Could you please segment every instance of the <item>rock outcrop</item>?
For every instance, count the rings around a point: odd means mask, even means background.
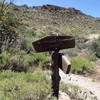
[[[59,12],[64,12],[72,14],[82,14],[82,12],[81,11],[74,8],[67,8],[61,7],[54,5],[50,5],[49,4],[45,5],[36,7],[33,8],[37,8],[45,10],[53,11],[56,12],[54,11]]]

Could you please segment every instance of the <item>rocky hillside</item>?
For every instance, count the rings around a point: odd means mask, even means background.
[[[95,18],[91,16],[85,14],[79,10],[78,10],[74,8],[66,8],[53,5],[48,5],[29,7],[25,5],[21,6],[12,5],[13,7],[13,11],[18,14],[20,18],[21,18],[23,23],[28,27],[32,29],[40,30],[41,32],[45,32],[49,34],[50,33],[56,33],[61,34],[59,33],[66,34],[71,34],[75,33],[73,34],[78,34],[78,33],[80,34],[85,33],[83,34],[95,33],[99,33],[100,31],[100,22],[99,18]]]

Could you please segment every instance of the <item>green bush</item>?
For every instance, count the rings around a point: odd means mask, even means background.
[[[38,53],[34,54],[34,62],[37,66],[38,65],[42,66],[44,63],[44,62],[49,61],[50,57],[46,54],[48,53]]]
[[[31,67],[33,67],[34,63],[34,57],[32,55],[26,54],[24,55],[13,55],[9,60],[10,65],[12,65],[11,70],[18,71],[20,72],[25,71],[25,72],[29,70],[28,69]]]
[[[20,45],[20,49],[30,53],[30,51],[33,51],[32,41],[31,40],[27,40],[26,39],[22,40],[22,41]]]
[[[80,74],[88,72],[92,72],[94,69],[93,63],[92,65],[91,63],[87,58],[81,57],[75,57],[71,59],[71,65],[72,63],[71,71],[74,73],[79,73]]]
[[[26,72],[29,68],[34,66],[34,56],[29,54],[24,53],[26,52],[21,52],[20,50],[20,54],[16,54],[8,52],[9,51],[5,51],[1,53],[0,56],[0,70],[4,70],[9,69],[16,71],[25,71]]]
[[[94,41],[90,44],[89,49],[90,50],[94,53],[96,54],[96,56],[100,58],[100,37]]]
[[[48,78],[46,74],[42,72],[30,73],[17,73],[9,71],[3,71],[5,72],[1,72],[0,75],[0,100],[47,100],[47,96],[52,93],[51,87],[51,83],[48,79]]]
[[[27,52],[33,51],[33,47],[32,44],[34,35],[33,37],[32,33],[33,35],[33,31],[31,30],[26,29],[26,28],[21,26],[21,27],[16,29],[19,34],[19,44],[17,44],[21,50],[23,50]]]
[[[11,53],[10,53],[6,51],[5,51],[1,53],[0,56],[0,71],[2,69],[6,69],[9,65],[9,58],[11,57]]]
[[[29,69],[34,69],[30,71],[34,71],[35,68],[40,68],[41,70],[43,66],[44,68],[44,63],[49,61],[50,59],[50,57],[46,54],[48,53],[40,53],[28,54],[24,51],[22,50],[16,53],[11,53],[7,51],[2,52],[0,55],[0,70],[4,70],[9,69],[10,70],[11,68],[11,70],[20,72],[24,71],[25,72],[31,70]]]
[[[96,61],[97,59],[96,55],[94,54],[96,53],[91,53],[93,54],[87,54],[86,58],[87,57],[90,61]]]

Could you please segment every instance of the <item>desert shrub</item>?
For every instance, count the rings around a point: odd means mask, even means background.
[[[7,51],[5,51],[1,53],[0,56],[0,70],[4,70],[9,69],[16,71],[25,71],[26,72],[29,68],[34,66],[34,57],[31,53],[31,55],[24,52],[19,51],[21,52],[19,54],[17,53],[11,53]]]
[[[15,23],[14,19],[13,21],[12,18],[8,18],[10,19],[6,19],[6,20],[1,22],[0,25],[0,48],[4,49],[5,48],[11,47],[16,41],[18,34],[16,32],[15,27],[17,26],[14,25]]]
[[[2,52],[2,49],[9,49],[7,48],[12,47],[13,44],[13,47],[15,42],[16,42],[18,34],[16,31],[16,27],[17,28],[19,24],[19,20],[17,16],[16,17],[15,13],[11,12],[11,7],[7,4],[6,3],[5,5],[5,0],[3,0],[4,2],[2,3],[2,7],[0,7],[0,52]]]
[[[80,88],[77,85],[72,85],[72,84],[65,84],[65,83],[61,82],[61,84],[60,84],[60,89],[61,89],[61,91],[62,91],[70,95],[72,94],[71,92],[73,91],[73,93],[77,93]],[[70,90],[72,90],[70,91]],[[71,93],[71,94],[70,94]]]
[[[78,96],[78,92],[80,91],[80,87],[79,87],[76,85],[68,84],[64,84],[66,83],[61,82],[60,87],[61,91],[64,92],[70,96],[71,100],[80,100],[84,100],[82,99]],[[79,98],[80,98],[80,99],[79,99]]]
[[[11,53],[10,53],[6,51],[5,51],[1,53],[0,56],[0,70],[5,69],[9,66],[9,58],[11,57]]]
[[[1,72],[0,75],[0,100],[46,100],[47,96],[52,93],[51,87],[51,83],[48,79],[47,75],[46,74],[42,72],[30,73],[17,73],[9,71],[3,71],[5,72]]]
[[[31,51],[33,51],[32,41],[30,40],[23,39],[20,45],[20,49],[25,51],[29,53],[31,53]]]
[[[94,70],[94,66],[87,58],[81,57],[75,57],[71,59],[71,61],[72,65],[71,70],[73,73],[77,73],[82,74],[88,72],[92,72]]]
[[[77,36],[76,41],[76,45],[79,49],[83,49],[87,48],[86,41],[87,43],[87,39],[83,36]]]
[[[96,53],[94,54],[98,57],[100,57],[100,36],[99,38],[95,40],[90,44],[89,49],[90,50],[94,53]]]
[[[12,67],[11,66],[11,70],[18,71],[20,72],[25,71],[25,72],[28,71],[29,68],[32,67],[33,67],[34,63],[33,64],[34,58],[32,55],[24,54],[26,55],[14,55],[10,58],[9,62]]]
[[[34,32],[31,28],[30,30],[26,28],[23,26],[22,26],[19,28],[18,26],[17,31],[20,35],[22,35],[26,37],[32,37],[33,36],[33,32]]]
[[[33,69],[34,72],[35,68],[40,68],[41,70],[44,65],[44,63],[49,61],[50,59],[50,58],[47,53],[40,53],[28,54],[24,51],[22,50],[16,53],[5,51],[0,54],[0,70],[5,70],[10,69],[8,70],[12,69],[11,70],[20,72],[24,71],[25,72],[31,70],[29,69]]]
[[[95,54],[95,53],[90,54],[92,53],[89,54],[89,52],[86,57],[91,61],[96,61],[97,59],[96,55]]]
[[[42,66],[45,62],[49,61],[50,57],[46,54],[48,53],[37,53],[35,54],[34,55],[34,62],[37,66],[38,65]]]
[[[34,31],[30,29],[31,30],[24,28],[26,27],[21,26],[21,27],[16,29],[19,34],[19,44],[18,44],[20,49],[30,53],[30,51],[34,50],[33,49],[32,43],[34,39],[32,39],[36,36],[33,36]]]
[[[76,48],[71,49],[65,50],[65,54],[66,52],[69,56],[74,57],[72,56],[77,56],[77,53],[80,51]]]

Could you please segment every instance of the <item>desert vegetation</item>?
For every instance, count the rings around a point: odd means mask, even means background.
[[[32,46],[32,42],[41,38],[48,35],[74,35],[76,39],[76,47],[72,49],[62,51],[70,56],[70,57],[72,65],[71,73],[78,74],[83,74],[81,75],[88,73],[95,72],[95,65],[92,63],[100,58],[100,38],[96,39],[92,41],[89,41],[85,35],[91,34],[95,34],[100,32],[100,21],[93,17],[86,15],[80,11],[73,8],[61,8],[54,6],[49,6],[29,7],[25,5],[23,6],[18,6],[12,3],[9,4],[4,0],[4,2],[0,2],[0,100],[48,100],[48,95],[52,94],[51,84],[51,80],[50,80],[47,72],[44,72],[44,69],[48,70],[48,65],[51,61],[51,56],[48,52],[42,53],[35,53],[35,51],[33,47]],[[61,83],[61,90],[67,93],[69,93],[68,91],[68,87],[72,88],[74,91],[78,91],[79,87],[70,85],[68,83],[68,86]],[[51,100],[56,100],[56,98],[51,98]],[[71,94],[72,96],[76,94]]]

